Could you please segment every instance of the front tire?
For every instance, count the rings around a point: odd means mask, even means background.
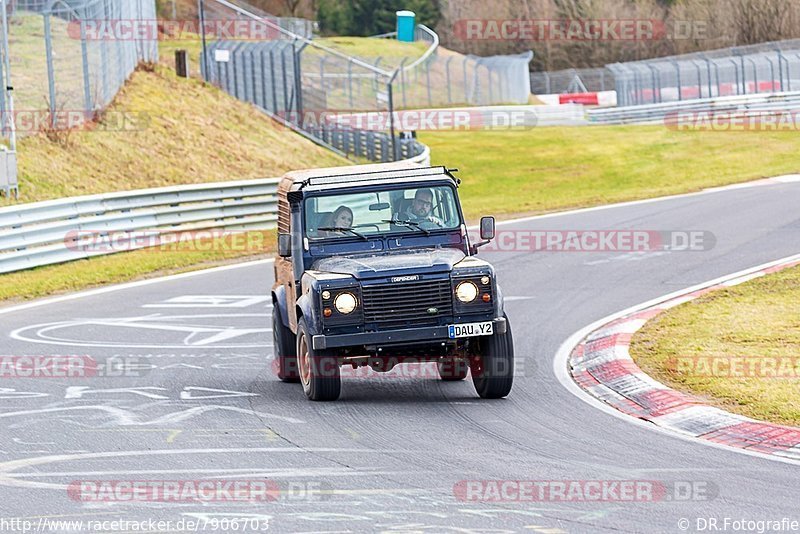
[[[278,305],[274,305],[273,309],[272,318],[274,366],[275,373],[281,381],[289,383],[296,383],[300,381],[296,351],[296,337],[289,328],[283,325],[280,315],[280,311]]]
[[[481,354],[472,358],[471,367],[473,383],[479,396],[485,399],[496,399],[506,397],[512,389],[514,374],[514,351],[513,338],[510,324],[506,317],[507,330],[504,335],[496,334],[481,340]]]
[[[304,318],[300,318],[298,322],[297,349],[297,355],[300,378],[306,396],[313,401],[333,401],[339,398],[341,391],[341,381],[340,370],[337,357],[329,352],[313,350],[308,327]]]

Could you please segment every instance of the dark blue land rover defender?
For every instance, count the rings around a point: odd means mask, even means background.
[[[494,238],[495,220],[484,216],[480,226],[481,243],[471,243],[457,194],[460,181],[445,167],[424,168],[405,163],[323,169],[288,173],[278,187],[278,243],[273,300],[274,367],[280,380],[301,383],[309,400],[336,400],[341,394],[341,366],[368,367],[384,373],[403,363],[437,362],[441,380],[464,380],[470,372],[479,397],[500,398],[509,395],[514,377],[514,350],[510,325],[504,312],[502,295],[492,265],[476,257],[478,248]]]

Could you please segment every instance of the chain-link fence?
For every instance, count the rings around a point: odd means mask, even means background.
[[[585,69],[570,69],[548,72],[533,72],[530,76],[532,94],[558,94],[592,92],[613,90],[615,86],[614,76],[612,72],[605,68],[589,68]]]
[[[394,128],[392,73],[308,39],[274,23],[269,15],[241,2],[233,3],[222,0],[200,0],[201,28],[215,27],[214,21],[241,20],[237,39],[218,39],[216,34],[204,32],[205,51],[200,58],[202,76],[239,99],[253,103],[290,127],[343,154],[379,161],[392,161],[420,154],[425,148],[413,139],[401,138]],[[365,111],[386,119],[385,124],[362,130],[339,124],[332,115],[343,110]]]
[[[508,104],[528,104],[531,92],[529,74],[529,64],[533,57],[533,52],[513,55],[482,57],[470,55],[463,55],[439,48],[439,37],[425,26],[419,25],[416,31],[416,42],[427,43],[428,51],[420,57],[405,57],[400,60],[394,85],[398,108],[408,109],[457,105],[482,106]],[[381,37],[394,38],[395,32]]]
[[[648,104],[725,96],[800,90],[800,40],[791,40],[668,57],[652,60],[614,64],[607,67],[615,74],[618,105],[624,106]]]
[[[11,82],[14,88],[15,117],[9,116],[7,97],[0,98],[0,110],[4,117],[3,134],[8,135],[10,129],[9,122],[24,122],[25,128],[16,128],[20,135],[37,131],[38,126],[57,129],[76,125],[75,120],[85,120],[109,104],[140,61],[155,62],[158,56],[155,0],[14,0],[8,6],[8,33],[9,49],[2,52],[10,54]],[[131,30],[136,27],[150,29],[145,32]],[[2,72],[4,86],[6,73]]]
[[[392,56],[354,57],[329,46],[327,42],[309,39],[276,23],[271,16],[241,1],[215,0],[200,0],[200,14],[205,51],[200,60],[203,77],[240,99],[251,102],[290,125],[346,154],[385,161],[418,154],[425,148],[414,139],[399,135],[395,125],[395,110],[452,105],[485,105],[507,103],[528,103],[530,95],[528,67],[533,53],[485,58],[463,56],[439,49],[437,34],[422,25],[417,27],[416,38],[422,45],[414,46],[419,55],[404,57],[396,52],[404,45],[386,47],[376,41],[375,51],[390,49]],[[351,111],[364,112],[359,116],[373,123],[362,129],[343,124],[330,116]],[[233,38],[220,39],[218,33],[205,31],[226,21],[236,21],[240,29]]]

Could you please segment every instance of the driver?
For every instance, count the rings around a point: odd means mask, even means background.
[[[399,214],[398,219],[408,221],[420,223],[420,227],[425,228],[429,228],[444,227],[443,221],[432,214],[434,196],[432,190],[428,189],[420,189],[415,192],[415,197],[411,204],[404,213]]]

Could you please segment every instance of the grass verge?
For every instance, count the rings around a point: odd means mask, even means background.
[[[675,131],[659,126],[593,126],[589,127],[545,127],[528,130],[422,132],[419,139],[432,148],[433,164],[459,168],[464,181],[460,192],[466,213],[473,218],[485,214],[541,213],[695,191],[705,188],[800,171],[797,135],[793,132],[729,132]]]
[[[56,140],[42,134],[25,137],[18,144],[21,200],[27,202],[113,191],[196,183],[279,176],[292,168],[341,165],[348,162],[279,125],[251,106],[197,80],[182,80],[165,67],[157,67],[154,72],[136,71],[95,128],[60,134]],[[2,197],[0,204],[9,204],[10,200]]]
[[[0,302],[6,304],[99,286],[197,270],[222,265],[233,260],[266,258],[274,256],[275,246],[274,231],[261,232],[248,232],[243,240],[235,241],[229,236],[213,239],[186,240],[181,243],[98,257],[63,264],[47,266],[25,271],[0,275]]]
[[[719,290],[660,314],[634,335],[630,349],[633,358],[646,373],[676,389],[701,396],[710,403],[732,412],[757,419],[800,427],[800,300],[800,268],[795,267],[729,288]]]
[[[290,169],[347,164],[345,160],[281,127],[252,107],[196,80],[181,80],[162,65],[153,72],[137,71],[107,112],[106,117],[130,116],[144,121],[116,130],[101,121],[91,129],[76,131],[52,139],[42,133],[21,139],[19,145],[21,201],[29,202],[79,195],[173,185],[279,176]],[[29,299],[101,285],[213,266],[238,258],[268,255],[274,250],[273,236],[259,249],[216,246],[209,250],[202,246],[164,250],[150,249],[38,268],[30,271],[0,275],[0,302]],[[3,197],[0,205],[14,203]]]

